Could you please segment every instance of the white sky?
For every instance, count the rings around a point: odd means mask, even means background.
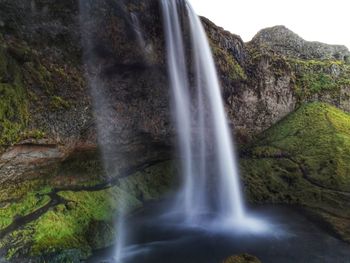
[[[233,33],[240,35],[244,41],[248,41],[261,29],[277,25],[284,25],[305,39],[311,41],[318,41],[330,44],[340,44],[345,45],[350,49],[350,0],[189,0],[197,13],[208,18],[216,24]]]

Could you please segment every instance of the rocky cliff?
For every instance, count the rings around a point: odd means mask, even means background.
[[[349,98],[349,52],[346,47],[305,41],[283,26],[279,26],[262,30],[248,43],[243,43],[239,36],[233,35],[216,26],[206,19],[202,19],[206,28],[213,47],[213,52],[216,58],[218,71],[221,77],[224,94],[227,105],[227,111],[234,126],[239,140],[249,141],[252,136],[266,129],[287,115],[304,102],[321,101],[334,105],[346,111],[350,111]]]
[[[78,259],[87,257],[93,249],[104,247],[112,243],[115,232],[112,226],[117,208],[117,201],[121,191],[120,183],[128,185],[131,209],[139,207],[146,201],[158,198],[169,188],[174,176],[172,143],[175,133],[170,121],[169,96],[162,24],[158,1],[79,1],[69,0],[56,1],[52,0],[1,0],[0,5],[0,188],[0,251],[6,258],[23,263],[23,256],[29,255],[36,261],[62,262],[64,257]],[[310,152],[311,159],[304,160],[303,153],[287,140],[299,140],[301,135],[310,140],[309,147],[321,147],[322,139],[312,140],[317,133],[328,135],[335,125],[310,133],[300,128],[319,116],[320,125],[346,115],[329,106],[299,110],[300,105],[312,102],[324,102],[346,112],[350,112],[350,75],[349,52],[346,48],[305,41],[289,30],[280,26],[263,30],[249,43],[202,18],[212,48],[221,82],[226,109],[236,137],[242,148],[242,169],[250,199],[255,202],[274,202],[298,204],[315,208],[338,225],[338,231],[348,238],[343,222],[338,219],[342,217],[341,208],[346,206],[349,171],[345,158],[346,148],[338,148],[332,157],[327,149],[334,143],[345,146],[345,142],[336,140],[349,132],[344,123],[337,125],[342,130],[336,138],[325,137],[329,145],[321,152]],[[114,164],[106,171],[103,167],[97,142],[108,146],[104,156]],[[296,121],[286,128],[282,124],[300,117],[303,112],[311,117]],[[297,109],[302,112],[284,122],[278,122]],[[281,138],[281,145],[274,145],[274,139],[286,131],[287,138]],[[265,158],[274,159],[263,165],[267,170],[249,170],[264,163]],[[102,107],[96,106],[96,97],[103,94]],[[94,229],[103,229],[101,236],[89,234]],[[308,193],[298,196],[304,189],[304,184],[308,184]],[[92,88],[92,83],[98,83],[98,94]],[[331,201],[334,196],[337,208],[335,213]],[[326,205],[315,202],[328,197]],[[276,124],[274,130],[261,133]],[[101,125],[101,134],[97,133],[97,125]],[[330,167],[323,169],[329,161]]]

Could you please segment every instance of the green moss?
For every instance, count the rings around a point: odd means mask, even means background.
[[[33,91],[28,92],[28,88],[36,82],[39,86],[43,86],[46,91],[52,90],[52,83],[49,72],[38,62],[38,58],[34,54],[26,45],[14,42],[6,44],[3,40],[0,40],[0,146],[6,146],[14,144],[23,139],[32,138],[38,139],[44,137],[45,133],[36,129],[28,130],[28,125],[31,118],[29,110],[31,101],[36,95]],[[65,102],[61,102],[54,98],[55,104],[63,107],[67,106]]]
[[[298,187],[308,189],[307,185],[303,182],[301,173],[298,169],[297,165],[289,160],[285,159],[277,159],[279,160],[264,158],[262,159],[243,159],[241,162],[241,169],[244,175],[244,181],[247,186],[246,189],[247,195],[251,202],[258,203],[282,203],[297,204],[300,200],[300,196],[296,193],[299,192]],[[309,193],[302,192],[303,196]]]
[[[291,68],[289,63],[287,62],[285,57],[277,53],[267,46],[262,45],[256,46],[247,44],[247,50],[249,53],[249,59],[246,61],[249,62],[249,71],[253,73],[250,80],[254,82],[250,85],[254,85],[259,84],[259,79],[265,79],[266,70],[268,70],[268,75],[274,76],[276,81],[281,78],[284,78],[289,76],[291,72]]]
[[[46,194],[50,192],[51,191],[51,187],[47,186],[42,186],[46,183],[40,180],[32,180],[30,181],[26,181],[19,183],[14,184],[12,183],[5,184],[1,185],[0,190],[0,202],[5,202],[18,199],[22,199],[30,192],[36,192],[42,194]]]
[[[55,110],[65,109],[69,109],[70,107],[70,103],[66,101],[61,97],[57,96],[53,96],[51,99],[51,107]]]
[[[46,205],[51,199],[46,195],[51,191],[51,188],[43,186],[43,182],[37,180],[35,181],[27,181],[19,184],[15,184],[2,185],[0,191],[0,230],[5,228],[11,224],[16,217],[25,216]]]
[[[13,232],[4,238],[0,243],[0,248],[8,248],[7,252],[6,257],[7,260],[11,260],[21,249],[26,249],[28,244],[31,242],[31,237],[32,231],[31,229],[28,229],[24,230],[18,230]]]
[[[244,70],[231,54],[230,54],[225,50],[221,48],[216,45],[211,40],[211,45],[212,51],[216,59],[217,60],[215,60],[220,70],[233,81],[246,80],[247,78],[246,74]]]
[[[67,201],[66,204],[59,205],[25,227],[24,230],[32,229],[30,239],[34,242],[30,243],[32,256],[62,251],[68,249],[77,249],[83,252],[85,256],[91,253],[91,250],[98,244],[99,247],[110,245],[113,241],[116,235],[114,227],[114,223],[120,210],[129,211],[133,210],[142,206],[143,202],[160,198],[170,187],[171,181],[174,176],[174,167],[171,162],[165,162],[145,169],[130,176],[120,179],[119,184],[113,187],[104,190],[94,191],[84,191],[74,192],[70,191],[60,192],[59,195]],[[95,224],[103,225],[105,230],[109,232],[109,235],[101,234],[95,237],[100,240],[92,239],[91,234],[92,229]],[[21,252],[11,253],[14,254]]]
[[[2,37],[0,34],[0,83],[1,83],[6,80],[7,72],[7,60],[8,60],[5,54],[4,49],[5,51],[5,46],[3,40],[2,41]]]
[[[244,150],[245,154],[241,161],[241,168],[244,178],[248,195],[251,201],[256,202],[289,203],[326,210],[333,213],[341,213],[350,216],[349,203],[342,191],[350,191],[350,115],[330,105],[321,103],[312,103],[304,105],[265,132],[253,143]]]
[[[39,53],[32,49],[25,43],[15,39],[5,41],[0,34],[0,148],[4,148],[14,144],[24,139],[30,138],[39,139],[45,137],[45,131],[40,130],[36,127],[31,127],[35,122],[36,114],[49,110],[53,112],[64,110],[68,110],[71,106],[71,102],[58,95],[62,94],[62,87],[71,89],[74,88],[72,93],[80,91],[84,85],[83,78],[78,70],[68,65],[60,65],[54,64],[47,59],[40,57]]]
[[[121,188],[128,192],[130,194],[137,197],[140,201],[148,201],[161,198],[165,192],[169,190],[175,173],[175,168],[172,162],[165,162],[160,164],[147,168],[142,171],[136,173],[132,176],[125,180],[120,180]]]
[[[52,78],[52,74],[47,67],[46,67],[40,63],[31,61],[25,64],[23,68],[23,72],[25,80],[25,82],[29,84],[29,86],[34,84],[41,90],[47,94],[45,95],[51,95],[54,91],[54,87],[55,89],[54,83],[55,83]]]
[[[39,192],[30,192],[23,198],[6,204],[2,207],[0,207],[0,215],[1,213],[0,222],[0,230],[5,228],[12,223],[15,217],[28,215],[43,206],[47,204],[51,199],[47,196],[43,195]]]
[[[266,145],[274,147],[283,151],[289,154],[308,171],[310,177],[322,185],[342,190],[350,190],[350,115],[330,105],[319,103],[311,103],[303,106],[278,124],[267,131],[257,145]]]
[[[325,60],[321,61],[315,60],[309,60],[293,59],[289,58],[287,60],[295,72],[296,78],[296,83],[295,92],[300,102],[310,99],[312,96],[317,95],[329,94],[331,97],[336,98],[340,96],[341,87],[342,88],[350,85],[350,66],[345,63],[345,62],[333,60]]]
[[[0,145],[6,145],[16,143],[20,138],[21,132],[25,129],[29,119],[27,95],[26,91],[23,85],[21,73],[19,66],[17,64],[10,56],[5,53],[4,49],[0,47],[0,58],[2,60],[2,73],[0,85]]]
[[[22,139],[42,139],[46,137],[46,133],[45,132],[40,130],[35,129],[33,130],[27,130],[23,132],[22,131],[21,138]]]
[[[59,194],[69,202],[67,206],[61,205],[50,211],[41,217],[38,221],[33,224],[35,231],[33,238],[34,242],[32,249],[32,254],[37,255],[43,253],[54,252],[60,249],[68,249],[77,248],[81,249],[86,253],[90,253],[91,249],[86,239],[85,234],[91,221],[96,220],[111,221],[117,210],[118,205],[113,203],[111,200],[121,201],[122,193],[118,187],[114,187],[110,189],[93,192],[63,192]],[[128,203],[137,204],[137,200],[131,198]]]

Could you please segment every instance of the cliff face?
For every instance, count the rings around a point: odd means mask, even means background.
[[[166,70],[163,66],[161,31],[157,2],[153,1],[138,4],[128,1],[128,5],[106,1],[95,4],[91,1],[84,1],[88,14],[79,14],[79,1],[66,0],[59,3],[55,1],[1,1],[1,8],[1,83],[2,92],[7,95],[0,99],[2,106],[0,118],[1,130],[0,140],[1,144],[1,182],[21,180],[21,176],[26,172],[30,173],[32,179],[43,174],[38,174],[34,169],[59,162],[77,151],[97,150],[97,140],[96,123],[108,124],[108,127],[101,127],[101,136],[106,144],[113,145],[118,149],[118,154],[114,152],[110,154],[119,158],[115,163],[120,163],[121,170],[127,168],[120,156],[128,155],[128,166],[158,160],[158,153],[167,158],[163,150],[171,145],[170,136]],[[89,86],[89,78],[98,79],[99,93],[103,93],[107,99],[104,103],[102,112],[93,109],[93,93]],[[137,24],[144,25],[145,35],[144,43],[147,47],[142,45],[136,22],[132,20],[131,13],[135,15],[148,14]],[[24,171],[19,167],[28,168]],[[148,48],[149,52],[143,52]]]
[[[0,4],[0,206],[4,215],[0,220],[0,254],[23,263],[23,255],[30,255],[36,260],[63,260],[54,258],[60,256],[83,258],[90,254],[92,249],[106,246],[112,242],[115,233],[112,227],[117,206],[116,202],[108,203],[106,199],[118,200],[121,192],[119,177],[128,188],[130,208],[140,207],[143,202],[161,197],[174,176],[174,168],[168,160],[172,159],[174,131],[169,110],[169,92],[161,15],[158,1],[81,1],[69,0],[56,1],[52,0],[2,0]],[[350,112],[350,77],[349,52],[343,47],[305,41],[284,27],[277,27],[263,30],[249,43],[244,43],[240,37],[223,30],[202,17],[203,24],[208,34],[221,82],[226,110],[238,142],[249,149],[242,153],[247,159],[242,167],[247,189],[252,201],[288,203],[289,197],[302,189],[304,184],[281,197],[268,184],[281,176],[282,183],[277,186],[284,191],[286,186],[282,175],[271,173],[272,179],[259,171],[248,169],[255,165],[255,138],[303,104],[309,102],[325,102],[345,111]],[[334,191],[348,191],[348,179],[338,182],[337,172],[332,179],[317,178],[317,172],[312,172],[313,179]],[[107,172],[103,169],[97,142],[106,146],[104,156],[112,165]],[[101,237],[92,238],[88,231],[96,228],[107,229]],[[273,170],[276,165],[290,172],[285,163],[270,165],[266,170]],[[291,203],[305,205],[305,195]],[[339,185],[328,184],[327,179],[337,181]],[[262,188],[254,188],[256,181],[261,182]],[[347,166],[334,166],[342,172]],[[345,178],[349,175],[344,172],[340,177]],[[325,158],[313,161],[323,163]],[[291,164],[293,172],[296,164]]]
[[[2,175],[0,181],[15,180],[23,173],[15,170],[11,163],[11,156],[17,156],[14,161],[19,168],[22,161],[25,168],[29,162],[34,166],[66,159],[72,152],[87,149],[96,149],[97,142],[96,121],[103,125],[100,140],[121,150],[109,154],[118,157],[119,168],[155,161],[169,155],[174,132],[169,111],[169,94],[160,8],[157,1],[147,1],[141,4],[131,1],[116,3],[109,1],[94,3],[88,0],[80,9],[78,2],[66,0],[59,3],[52,1],[1,1],[1,10],[1,88],[6,96],[1,98],[2,108],[0,118],[2,130],[0,140],[4,154],[0,162],[4,164],[1,169]],[[221,80],[226,108],[239,143],[248,142],[255,135],[268,128],[306,101],[323,101],[334,105],[346,111],[350,111],[349,67],[346,63],[349,52],[343,47],[307,42],[282,26],[263,30],[249,43],[243,43],[240,37],[224,31],[203,17],[203,23],[208,34]],[[92,93],[88,79],[97,81],[99,92],[106,98],[103,107],[93,107]],[[39,151],[40,159],[27,153]],[[128,164],[122,159],[128,154]],[[79,9],[85,10],[79,14]]]
[[[228,113],[233,124],[238,138],[241,142],[249,141],[251,137],[268,128],[291,112],[298,106],[304,102],[321,101],[334,105],[346,111],[350,111],[349,104],[349,51],[343,46],[335,46],[314,42],[307,42],[283,26],[279,26],[262,30],[248,43],[243,43],[239,36],[233,35],[216,26],[204,18],[203,20],[213,47],[213,52],[216,58],[218,71],[221,78]]]

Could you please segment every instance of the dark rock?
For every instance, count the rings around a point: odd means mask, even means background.
[[[232,256],[224,260],[223,263],[261,263],[261,261],[257,258],[248,254],[240,254],[242,255]]]

